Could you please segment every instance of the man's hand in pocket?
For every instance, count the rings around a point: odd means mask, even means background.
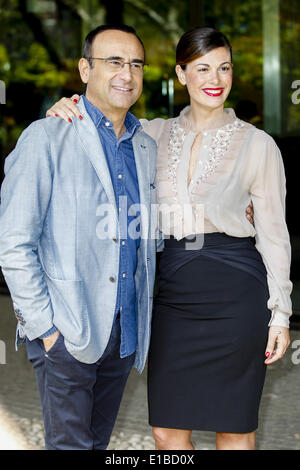
[[[43,342],[46,352],[48,352],[52,347],[54,345],[60,334],[60,332],[59,331],[55,331],[53,334],[48,337],[44,338],[43,337]]]

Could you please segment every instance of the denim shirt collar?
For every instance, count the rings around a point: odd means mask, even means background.
[[[87,111],[91,118],[97,129],[101,126],[107,126],[108,121],[111,128],[112,126],[111,121],[106,118],[99,108],[94,105],[87,99],[85,95],[82,95],[83,100]],[[141,126],[140,122],[131,112],[127,112],[124,124],[126,128],[126,134],[131,138]]]

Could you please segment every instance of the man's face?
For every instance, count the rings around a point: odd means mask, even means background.
[[[81,78],[87,85],[86,95],[88,99],[105,113],[114,113],[122,111],[126,111],[137,101],[141,94],[143,85],[143,69],[133,68],[126,64],[119,70],[113,70],[111,66],[111,61],[97,60],[93,60],[93,69],[88,66],[83,69],[80,68]],[[142,46],[138,39],[132,34],[116,30],[109,30],[99,33],[95,38],[92,45],[92,57],[103,58],[121,59],[127,62],[135,62],[139,63],[144,62],[144,51]]]

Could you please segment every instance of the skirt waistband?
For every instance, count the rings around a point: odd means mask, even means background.
[[[230,245],[235,244],[241,246],[249,246],[249,244],[254,245],[255,241],[254,237],[236,237],[228,235],[224,233],[216,232],[211,233],[207,233],[188,236],[178,240],[171,235],[170,238],[164,238],[164,244],[165,248],[175,248],[193,250],[198,250],[207,247]]]
[[[245,271],[254,276],[265,285],[266,283],[266,269],[261,257],[255,246],[255,239],[252,237],[236,237],[230,236],[224,233],[215,232],[200,235],[192,241],[190,236],[177,241],[173,236],[165,240],[165,246],[160,259],[160,266],[167,265],[169,270],[175,270],[187,263],[198,258],[204,257],[227,264],[238,269]]]

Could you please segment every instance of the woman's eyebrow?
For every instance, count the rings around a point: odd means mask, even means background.
[[[196,66],[200,66],[201,65],[203,66],[210,67],[210,64],[201,63],[197,63]],[[223,63],[219,64],[219,66],[229,63],[227,64],[231,64],[232,63],[228,61],[224,61],[226,62],[221,62]]]

